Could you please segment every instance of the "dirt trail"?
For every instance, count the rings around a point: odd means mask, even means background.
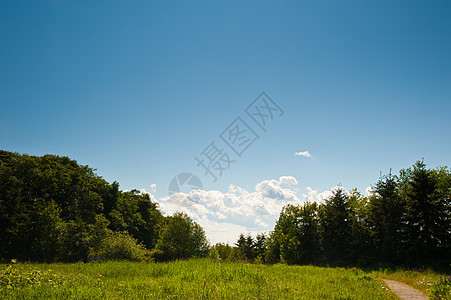
[[[392,290],[400,299],[405,300],[426,300],[428,299],[426,295],[425,295],[419,291],[405,284],[395,281],[383,279],[380,280],[383,280],[390,290]]]

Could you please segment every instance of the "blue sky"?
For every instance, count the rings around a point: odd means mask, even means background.
[[[35,155],[48,153],[67,156],[97,169],[97,173],[109,181],[118,181],[122,189],[146,189],[169,210],[178,210],[177,201],[167,206],[168,186],[172,178],[182,172],[195,173],[202,182],[205,191],[216,191],[227,195],[231,184],[263,198],[256,186],[264,181],[269,186],[285,184],[297,194],[295,201],[304,201],[309,189],[321,194],[339,183],[348,189],[357,187],[361,192],[378,180],[379,173],[408,167],[423,157],[429,167],[450,165],[451,57],[451,3],[447,1],[216,1],[191,2],[172,1],[4,1],[0,2],[0,149]],[[214,182],[198,167],[195,158],[213,141],[225,151],[234,154],[218,137],[237,117],[241,117],[260,137]],[[245,109],[263,90],[285,111],[283,115],[271,120],[265,133],[245,114]],[[231,214],[213,220],[197,210],[196,220],[206,227],[221,224],[222,220],[237,230],[254,232],[265,228],[244,224],[243,217]],[[309,151],[312,157],[294,156],[295,152]],[[221,240],[221,234],[211,233],[213,242]],[[297,181],[280,180],[284,176],[292,177]],[[266,229],[274,226],[268,218]],[[156,192],[151,191],[151,184],[156,184]]]

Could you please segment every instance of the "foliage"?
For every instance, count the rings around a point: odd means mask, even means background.
[[[280,239],[278,233],[275,231],[271,231],[273,232],[270,232],[269,236],[266,240],[265,244],[266,248],[264,258],[265,258],[265,262],[272,264],[280,262],[281,254],[281,248]]]
[[[398,191],[399,185],[395,176],[390,173],[386,176],[381,177],[375,186],[374,193],[369,197],[368,210],[367,214],[368,218],[368,226],[372,233],[373,241],[375,245],[374,255],[377,255],[379,261],[392,262],[396,262],[400,259],[402,247],[403,227],[403,219],[406,212],[405,200],[400,195]]]
[[[0,230],[4,233],[0,237],[0,259],[7,259],[16,258],[29,260],[52,261],[62,259],[85,259],[95,240],[92,230],[104,213],[103,207],[112,203],[118,187],[117,183],[109,184],[99,176],[95,175],[94,170],[86,166],[81,166],[69,158],[50,155],[40,157],[21,155],[0,150]]]
[[[419,161],[413,167],[404,172],[403,180],[408,181],[403,185],[407,188],[404,193],[406,202],[405,231],[406,229],[406,252],[411,260],[425,264],[429,264],[432,258],[442,257],[447,253],[447,258],[450,258],[451,229],[449,203],[449,195],[450,185],[439,188],[440,175],[449,177],[449,170],[447,173],[443,168],[439,171],[426,169],[425,164]],[[448,188],[448,194],[444,193]]]
[[[333,195],[321,206],[320,213],[320,217],[322,244],[325,252],[326,258],[330,263],[335,262],[341,263],[351,261],[349,256],[350,252],[352,239],[352,231],[351,222],[353,213],[346,195],[344,189],[340,188],[333,191]]]
[[[254,256],[254,258],[264,262],[265,259],[266,243],[267,236],[263,233],[261,233],[257,235],[253,244],[254,252],[253,250]]]
[[[103,239],[98,248],[91,256],[103,258],[109,260],[121,260],[142,261],[146,259],[149,255],[150,251],[146,249],[144,245],[138,243],[138,241],[132,237],[126,232],[115,232]]]
[[[274,231],[271,235],[271,239],[268,242],[269,245],[267,255],[268,261],[279,260],[274,257],[274,251],[280,252],[280,256],[281,260],[289,264],[312,264],[320,261],[321,251],[319,229],[318,207],[316,203],[307,203],[302,206],[297,206],[289,205],[284,207],[276,224]],[[275,243],[279,249],[274,248]]]
[[[153,248],[157,241],[159,228],[162,222],[162,215],[157,209],[157,204],[151,201],[149,194],[142,194],[136,190],[131,190],[133,191],[121,192],[118,198],[116,206],[110,211],[111,228],[115,231],[126,231],[149,249]]]
[[[236,257],[235,256],[237,249],[225,243],[218,243],[210,247],[209,254],[208,256],[215,261],[224,261],[222,262],[229,261],[234,261]]]
[[[135,190],[121,192],[117,181],[110,184],[94,173],[94,169],[80,165],[74,160],[53,155],[46,155],[39,157],[0,151],[0,232],[0,260],[9,260],[13,258],[32,261],[85,261],[98,254],[110,259],[127,259],[140,260],[147,251],[155,247],[164,220],[156,204],[148,194],[142,194]],[[202,244],[204,235],[202,228],[193,224],[191,228],[192,234],[191,239],[195,246],[205,253],[208,245]],[[117,250],[112,249],[112,245],[117,245]],[[198,255],[198,252],[188,254]],[[189,244],[190,249],[194,246]]]
[[[166,217],[165,224],[162,229],[160,237],[155,248],[160,252],[155,252],[155,258],[160,261],[173,260],[192,257],[192,256],[203,257],[207,255],[209,250],[209,245],[205,233],[200,225],[194,222],[184,213],[176,213],[172,216]]]

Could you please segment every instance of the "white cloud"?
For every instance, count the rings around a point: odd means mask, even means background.
[[[295,187],[299,183],[294,176],[281,176],[278,180],[274,179],[266,180],[256,184],[253,191],[248,191],[243,188],[234,185],[230,185],[226,193],[215,190],[193,190],[187,193],[177,193],[157,200],[161,210],[166,215],[171,215],[175,212],[182,211],[188,214],[192,219],[203,227],[211,243],[224,242],[235,243],[240,233],[250,233],[254,235],[258,233],[272,231],[283,207],[289,204],[298,205],[306,201],[298,198]],[[321,203],[332,195],[332,191],[343,187],[336,186],[322,193],[307,186],[307,193],[301,195],[309,201]]]
[[[298,183],[298,182],[295,177],[291,176],[281,176],[279,179],[280,184],[297,185]]]
[[[303,156],[309,158],[313,156],[308,152],[310,151],[304,151],[302,152],[298,152],[294,153],[294,156]]]
[[[307,201],[311,202],[324,203],[324,200],[328,198],[332,195],[332,192],[329,190],[320,193],[316,190],[314,190],[310,187],[307,187],[307,194],[302,194],[303,197],[306,198]]]
[[[152,191],[155,193],[156,193],[156,189],[157,185],[155,184],[151,184],[150,186]]]
[[[140,192],[142,195],[148,194],[147,195],[151,196],[151,194],[144,189],[141,189]]]
[[[374,193],[375,193],[374,189],[370,186],[368,186],[365,190],[365,192],[366,196],[370,196]]]
[[[250,231],[244,226],[238,224],[227,222],[218,222],[205,217],[200,220],[196,220],[203,228],[206,232],[211,244],[215,244],[219,242],[233,244],[237,241],[238,238],[241,233],[247,234],[248,233],[255,235],[261,231]]]
[[[302,195],[307,201],[311,202],[324,203],[326,199],[330,198],[333,194],[334,191],[340,188],[344,190],[347,195],[348,191],[342,187],[337,185],[328,190],[321,192],[316,191],[318,190],[314,190],[310,187],[307,187],[307,194],[302,194]]]
[[[240,233],[255,233],[273,230],[273,228],[282,208],[289,203],[296,205],[301,203],[292,187],[297,184],[296,178],[291,176],[282,176],[277,180],[273,179],[263,181],[255,185],[255,191],[250,192],[238,186],[230,185],[227,194],[216,190],[193,190],[188,193],[176,193],[158,200],[159,206],[163,213],[170,215],[177,211],[182,211],[186,213],[203,227],[208,237],[212,243],[229,241],[235,242]],[[281,186],[281,185],[288,185],[287,189]]]

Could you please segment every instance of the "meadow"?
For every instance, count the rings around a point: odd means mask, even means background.
[[[130,262],[122,261],[65,264],[61,263],[46,264],[24,263],[0,264],[0,299],[171,299],[398,299],[378,278],[392,279],[409,284],[431,296],[434,287],[444,276],[429,270],[425,271],[388,270],[366,271],[356,268],[330,268],[310,266],[291,266],[283,264],[267,265],[236,262],[221,263],[208,259],[193,259],[189,260],[164,263]],[[438,299],[451,299],[451,297],[439,298]]]
[[[164,263],[124,262],[103,262],[64,264],[44,264],[22,263],[0,265],[0,299],[66,299],[70,298],[83,299],[286,299],[397,299],[376,277],[382,277],[402,280],[409,278],[426,282],[420,289],[426,290],[432,282],[437,280],[437,273],[406,273],[382,271],[376,272],[368,272],[355,268],[348,269],[340,268],[326,268],[310,266],[290,266],[282,264],[271,265],[236,263],[218,263],[206,258]]]

